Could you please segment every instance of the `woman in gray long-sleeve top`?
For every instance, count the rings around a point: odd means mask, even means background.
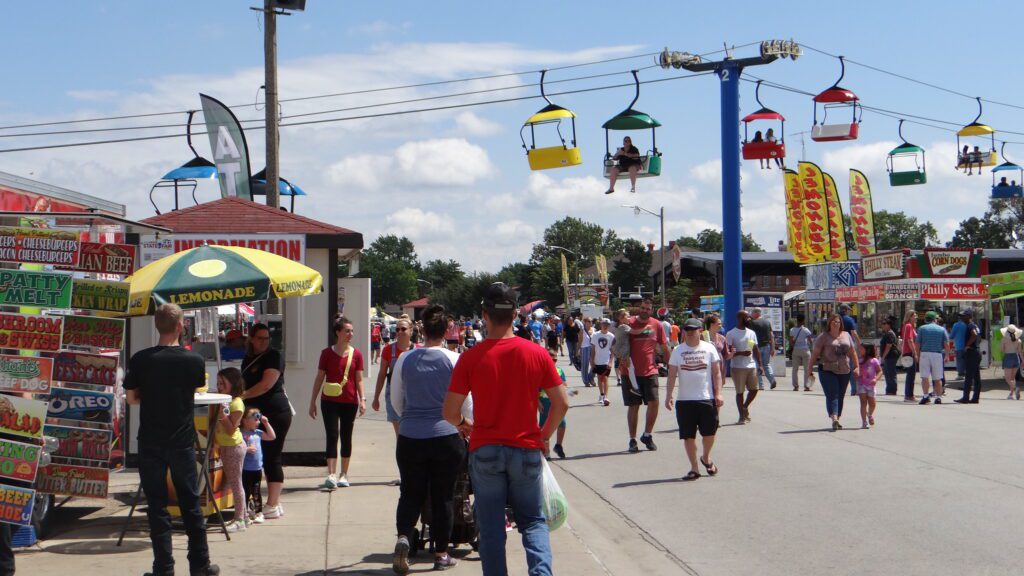
[[[446,313],[443,306],[431,306],[423,314],[423,327],[426,338],[425,347],[409,351],[400,356],[392,372],[391,393],[392,406],[401,418],[396,453],[401,479],[401,491],[396,514],[398,538],[395,548],[393,566],[396,573],[403,574],[408,572],[409,541],[421,510],[429,492],[432,511],[431,533],[435,546],[435,569],[444,571],[457,563],[447,552],[453,521],[453,494],[458,473],[465,457],[466,446],[460,430],[444,420],[442,409],[458,354],[445,348]],[[467,398],[462,410],[465,417],[472,419],[472,401]]]

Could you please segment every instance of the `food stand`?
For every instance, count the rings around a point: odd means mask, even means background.
[[[992,320],[988,334],[991,345],[992,362],[1001,362],[1002,356],[1000,345],[1002,338],[1001,328],[1011,324],[1018,326],[1024,325],[1024,271],[983,275],[981,279],[987,286],[989,298],[986,307]]]
[[[961,311],[970,308],[975,312],[975,320],[980,326],[982,334],[986,334],[990,318],[987,305],[988,289],[981,277],[987,273],[987,262],[981,249],[948,249],[926,248],[922,253],[913,253],[909,250],[884,252],[862,258],[857,286],[835,287],[835,303],[849,303],[854,309],[850,312],[858,320],[858,333],[864,342],[877,344],[880,339],[880,327],[885,317],[894,316],[901,322],[908,310],[916,310],[920,323],[927,311],[935,310],[948,323],[947,331],[958,318]],[[980,342],[983,369],[989,365],[989,338]],[[947,356],[947,365],[954,366],[955,360],[951,349]]]

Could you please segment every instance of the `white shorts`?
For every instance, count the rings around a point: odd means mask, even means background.
[[[941,381],[944,376],[944,354],[937,352],[921,352],[920,359],[919,373],[922,379],[932,381]]]

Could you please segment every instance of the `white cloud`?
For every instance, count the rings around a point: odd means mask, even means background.
[[[493,176],[495,169],[484,149],[459,138],[450,138],[408,142],[401,145],[390,154],[360,154],[344,158],[330,165],[327,173],[332,182],[360,189],[373,190],[396,186],[466,187]]]
[[[393,213],[386,216],[386,221],[389,225],[388,233],[406,236],[415,241],[427,238],[448,236],[455,230],[454,221],[448,214],[441,214],[416,208],[406,207],[400,209]]]
[[[113,101],[119,97],[119,93],[112,90],[71,90],[67,92],[68,96],[77,100],[93,102],[109,102]]]
[[[463,112],[455,116],[456,132],[462,134],[469,136],[489,136],[497,134],[502,131],[502,125],[498,123],[480,117],[472,112]]]

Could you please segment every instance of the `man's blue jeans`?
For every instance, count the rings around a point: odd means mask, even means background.
[[[770,384],[775,384],[776,381],[773,369],[771,365],[771,359],[772,345],[766,345],[764,346],[759,346],[760,355],[764,372],[764,376],[766,376]],[[758,386],[759,389],[764,389],[761,370],[757,372]]]
[[[583,383],[588,386],[593,383],[593,375],[591,371],[591,355],[593,351],[593,346],[580,348],[579,354],[580,352],[581,374]]]
[[[543,512],[542,466],[543,456],[540,450],[497,445],[485,445],[470,453],[470,471],[475,498],[474,507],[480,534],[479,552],[483,576],[507,576],[505,517],[506,504],[511,505],[526,553],[529,576],[551,576],[553,572],[549,532]]]

